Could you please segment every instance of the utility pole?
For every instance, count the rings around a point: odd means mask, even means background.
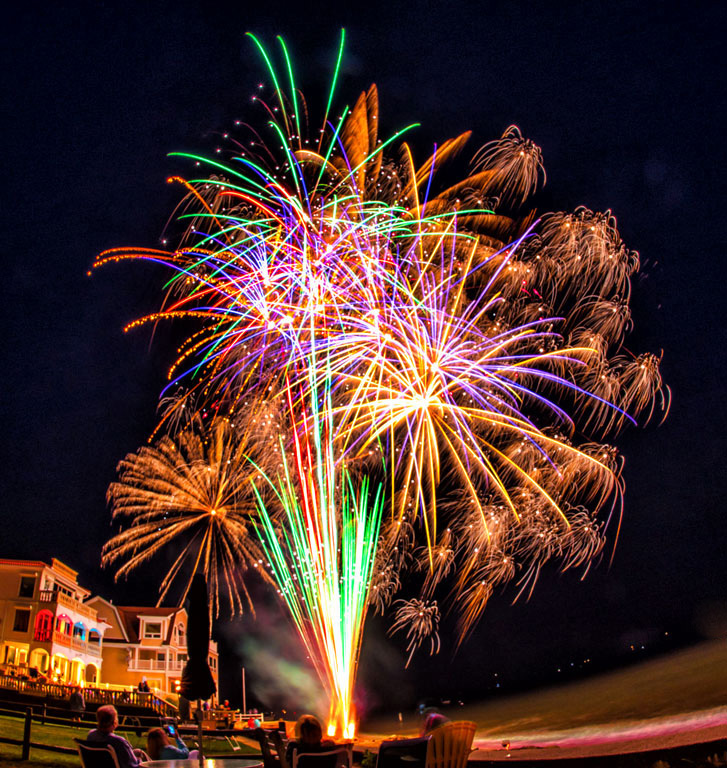
[[[243,665],[242,670],[242,710],[243,714],[247,714],[246,699],[246,690],[245,669]]]

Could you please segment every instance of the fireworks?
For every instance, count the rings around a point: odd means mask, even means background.
[[[282,515],[269,514],[260,489],[255,485],[260,521],[257,529],[281,595],[287,606],[300,636],[329,694],[329,726],[347,738],[354,736],[353,692],[380,524],[383,498],[380,485],[370,501],[368,478],[360,478],[356,488],[346,468],[337,467],[329,392],[323,394],[324,411],[320,409],[316,389],[308,404],[294,408],[288,387],[291,418],[302,411],[301,423],[293,425],[292,468],[283,453],[282,470],[273,478],[265,476],[265,481],[274,494]]]
[[[440,642],[437,630],[440,618],[439,610],[436,601],[429,602],[417,599],[410,600],[397,600],[398,607],[390,630],[391,634],[405,630],[408,642],[407,649],[409,653],[406,664],[408,666],[414,653],[427,638],[430,644],[430,654],[438,653]]]
[[[442,143],[420,167],[399,134],[380,141],[378,93],[373,86],[340,115],[333,112],[333,86],[321,130],[308,134],[308,111],[295,84],[289,53],[281,41],[286,76],[282,78],[258,41],[275,87],[271,101],[255,98],[268,117],[269,141],[253,131],[234,145],[229,159],[184,155],[208,172],[193,180],[172,179],[188,191],[178,216],[184,228],[175,250],[119,249],[101,255],[96,263],[140,258],[164,263],[172,272],[162,308],[129,326],[187,317],[199,328],[183,342],[168,375],[170,393],[159,429],[172,435],[122,462],[120,481],[109,491],[117,517],[129,517],[132,525],[108,543],[106,560],[125,560],[123,574],[187,529],[187,516],[205,531],[191,548],[215,583],[234,587],[238,573],[225,552],[244,552],[241,563],[264,562],[331,697],[331,727],[350,735],[354,718],[352,695],[367,603],[384,612],[402,586],[404,569],[423,575],[420,597],[398,601],[392,631],[406,631],[409,656],[423,644],[437,651],[440,613],[433,595],[442,584],[452,591],[462,638],[478,620],[494,588],[513,580],[528,596],[545,564],[587,568],[603,549],[607,522],[619,513],[623,489],[616,449],[604,442],[640,415],[646,420],[669,403],[655,354],[634,355],[622,346],[631,326],[630,281],[640,262],[622,243],[611,212],[536,215],[529,202],[545,178],[540,149],[513,127],[475,154],[470,175],[442,190],[437,172],[463,152],[469,133]],[[205,409],[237,436],[232,476],[221,475],[221,485],[234,491],[237,528],[210,521],[219,496],[183,507],[167,492],[161,505],[153,478],[187,471],[160,460],[194,435],[194,412]],[[194,465],[192,453],[178,460]]]
[[[233,610],[242,611],[243,599],[252,607],[242,576],[248,568],[262,570],[263,553],[255,537],[250,535],[251,526],[249,516],[255,505],[248,483],[254,471],[246,459],[246,441],[229,421],[220,420],[210,426],[207,435],[198,421],[174,438],[165,435],[155,445],[143,447],[120,462],[118,469],[119,480],[109,487],[108,496],[115,521],[130,524],[106,543],[103,553],[103,564],[122,562],[115,575],[119,579],[158,554],[160,549],[174,545],[181,550],[161,583],[160,603],[178,577],[186,578],[185,596],[197,567],[201,567],[210,584],[213,601],[210,609],[219,614],[220,593],[228,599]],[[183,568],[189,560],[195,563],[187,574]]]

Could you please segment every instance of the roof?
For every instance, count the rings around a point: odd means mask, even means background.
[[[20,566],[27,567],[51,567],[48,563],[41,561],[32,560],[28,560],[8,559],[0,558],[0,565]]]
[[[128,642],[128,637],[125,636],[125,627],[116,606],[109,600],[99,595],[95,595],[88,600],[87,604],[96,608],[100,620],[106,622],[107,627],[113,628],[114,624],[109,624],[102,612],[109,609],[113,612],[118,630],[123,636],[117,639],[104,636],[104,642]],[[98,604],[103,603],[103,607]]]
[[[130,643],[139,643],[139,617],[165,618],[172,617],[183,609],[176,607],[158,607],[136,606],[115,606],[125,631]],[[169,630],[164,641],[167,645],[170,640],[173,621],[169,624]]]
[[[8,566],[16,568],[29,568],[48,569],[52,571],[56,579],[66,580],[68,586],[86,597],[91,594],[91,590],[81,586],[78,582],[78,572],[58,559],[53,557],[50,564],[44,561],[38,560],[31,560],[0,558],[0,566]]]

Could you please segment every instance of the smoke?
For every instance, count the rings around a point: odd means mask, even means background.
[[[228,634],[229,641],[243,661],[248,691],[267,708],[279,712],[286,709],[286,720],[309,711],[325,719],[328,713],[327,698],[312,663],[306,656],[302,643],[290,622],[268,593],[255,600],[257,610],[254,618],[250,615],[244,616]]]
[[[407,672],[404,668],[405,654],[387,637],[385,621],[381,617],[370,615],[367,619],[359,666],[359,675],[354,697],[358,715],[363,719],[381,712],[413,711],[415,704],[415,695]]]

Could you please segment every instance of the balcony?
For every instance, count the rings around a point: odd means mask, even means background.
[[[73,638],[71,641],[71,649],[80,653],[99,657],[102,655],[100,645],[97,643],[89,643],[78,638]]]
[[[129,671],[150,671],[181,672],[186,662],[178,660],[139,659],[132,658],[128,667]]]
[[[100,642],[89,642],[80,638],[65,633],[55,629],[52,633],[37,636],[34,638],[35,642],[47,642],[52,640],[53,644],[63,646],[70,649],[75,652],[100,658],[103,654]]]
[[[53,630],[53,642],[56,644],[63,645],[69,647],[71,646],[72,639],[71,635],[65,633],[58,630]]]
[[[85,651],[88,655],[95,656],[100,658],[102,655],[102,651],[101,647],[99,643],[87,643],[86,646],[86,651]]]
[[[83,603],[57,590],[41,590],[39,593],[39,599],[41,603],[56,603],[57,605],[65,607],[73,611],[77,614],[86,617],[96,624],[97,618],[97,614],[95,610],[87,606]]]

